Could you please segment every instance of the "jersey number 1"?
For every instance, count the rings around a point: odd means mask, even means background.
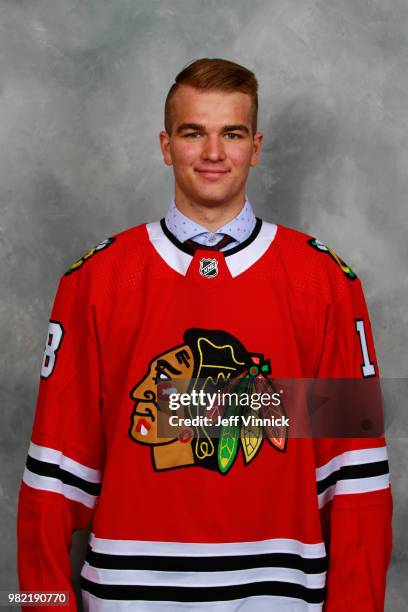
[[[363,377],[370,377],[375,376],[375,366],[370,360],[367,343],[363,319],[356,319],[355,322],[356,328],[359,338],[362,352],[363,362],[361,365]]]

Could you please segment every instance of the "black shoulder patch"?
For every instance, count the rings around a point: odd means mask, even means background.
[[[354,280],[358,277],[352,270],[333,250],[328,247],[323,243],[316,238],[313,238],[307,241],[307,243],[316,250],[322,253],[329,255],[338,265],[341,269],[345,276],[350,280]]]
[[[112,237],[109,237],[97,245],[93,247],[84,254],[81,258],[71,265],[69,269],[64,273],[67,275],[80,269],[84,264],[87,261],[96,254],[101,251],[109,247],[116,239]]]

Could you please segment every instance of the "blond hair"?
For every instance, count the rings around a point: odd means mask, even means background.
[[[172,128],[173,116],[172,101],[175,94],[181,84],[189,85],[203,91],[242,92],[248,94],[251,98],[252,102],[250,114],[251,124],[253,134],[255,134],[257,127],[258,101],[258,83],[254,73],[243,66],[225,59],[215,58],[202,58],[192,62],[188,65],[176,76],[175,81],[168,92],[165,103],[164,122],[166,131],[170,136]]]

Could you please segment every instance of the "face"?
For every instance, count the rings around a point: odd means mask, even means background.
[[[215,91],[204,92],[187,85],[181,85],[173,98],[173,122],[171,135],[161,131],[160,139],[164,162],[174,169],[176,198],[183,198],[192,203],[207,206],[227,204],[239,201],[243,202],[247,177],[250,168],[258,163],[263,135],[259,132],[253,135],[250,118],[251,99],[248,94],[237,92],[228,93]]]
[[[191,350],[187,345],[183,345],[159,356],[151,362],[148,373],[132,390],[131,396],[135,403],[131,417],[130,435],[137,442],[150,445],[163,445],[176,441],[180,437],[166,438],[158,435],[158,422],[160,418],[160,409],[159,404],[166,406],[169,393],[186,393],[193,368],[193,356]],[[162,427],[168,420],[168,414],[163,414]],[[172,429],[176,433],[182,433]]]

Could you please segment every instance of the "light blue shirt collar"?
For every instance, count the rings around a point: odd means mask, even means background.
[[[176,206],[174,199],[171,202],[167,213],[165,217],[165,223],[170,232],[181,242],[192,239],[203,245],[211,246],[216,244],[221,240],[224,235],[228,235],[235,239],[222,250],[231,249],[247,239],[252,232],[256,224],[256,219],[251,205],[246,196],[245,202],[243,207],[236,217],[212,233],[206,228],[195,222],[182,213]]]

